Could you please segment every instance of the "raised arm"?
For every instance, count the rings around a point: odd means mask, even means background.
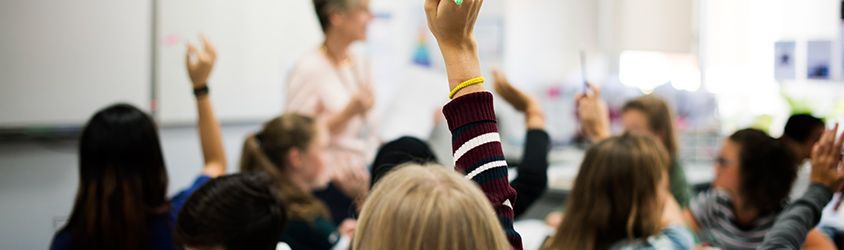
[[[203,47],[201,50],[196,48],[193,44],[189,43],[187,51],[186,60],[187,67],[196,99],[198,115],[198,124],[200,139],[204,161],[204,166],[201,172],[210,177],[217,177],[225,174],[227,163],[222,138],[220,125],[216,118],[213,110],[210,96],[208,94],[208,79],[209,75],[212,70],[216,60],[216,51],[214,45],[206,38],[202,36]]]
[[[820,219],[822,209],[831,200],[834,190],[838,190],[844,182],[844,174],[841,169],[842,159],[841,151],[844,140],[844,135],[836,140],[838,127],[837,123],[834,129],[826,131],[814,147],[812,153],[812,169],[811,178],[812,184],[803,196],[786,208],[777,219],[774,226],[766,236],[762,246],[758,249],[800,249],[809,233],[816,225]]]
[[[517,194],[508,181],[507,165],[504,159],[492,104],[492,94],[485,91],[483,85],[478,84],[456,89],[462,83],[481,76],[475,41],[472,32],[483,0],[464,0],[460,6],[451,0],[426,0],[425,7],[429,28],[437,39],[444,58],[449,80],[449,87],[454,93],[453,100],[445,106],[443,111],[452,132],[455,169],[477,183],[490,201],[513,248],[522,250],[521,237],[513,228],[513,204]]]
[[[519,195],[514,205],[514,214],[516,218],[524,213],[547,190],[548,178],[547,170],[549,165],[548,158],[550,147],[550,138],[545,129],[545,121],[544,114],[537,100],[512,85],[504,73],[498,70],[493,70],[494,82],[493,86],[496,92],[518,111],[524,114],[527,129],[522,158],[517,169],[517,177],[510,183]]]
[[[576,96],[576,101],[577,113],[580,120],[583,132],[591,141],[600,141],[610,137],[609,113],[606,104],[601,98],[600,90],[597,86],[591,85],[590,89],[585,92]]]

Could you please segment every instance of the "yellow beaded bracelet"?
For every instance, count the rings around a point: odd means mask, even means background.
[[[449,95],[449,99],[453,99],[454,96],[461,90],[467,87],[475,85],[482,84],[486,81],[484,77],[476,77],[463,82],[458,85],[453,89],[451,90]]]

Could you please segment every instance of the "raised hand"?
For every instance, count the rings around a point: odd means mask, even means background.
[[[493,68],[492,72],[494,79],[494,84],[493,84],[495,91],[517,110],[521,112],[524,112],[528,110],[529,106],[537,106],[537,102],[530,96],[526,94],[520,90],[514,87],[507,78],[505,74],[499,70]]]
[[[583,131],[589,138],[595,141],[602,140],[609,137],[609,113],[606,105],[601,98],[600,94],[600,90],[597,86],[591,85],[591,88],[586,93],[578,94],[576,100],[577,114],[580,119]]]
[[[200,135],[200,139],[205,165],[202,172],[209,177],[217,177],[226,174],[227,164],[220,125],[215,115],[206,89],[205,94],[196,96],[196,100],[198,116],[198,126]],[[187,44],[186,62],[188,73],[194,89],[200,88],[206,86],[209,75],[213,69],[216,59],[216,51],[214,46],[206,37],[202,36],[203,48],[200,50],[190,43]]]
[[[441,47],[457,47],[470,46],[474,48],[475,42],[472,34],[483,0],[464,0],[461,5],[457,5],[453,0],[426,0],[425,7],[429,28],[437,39]]]
[[[203,86],[207,83],[209,75],[213,68],[216,61],[216,49],[212,43],[204,36],[201,36],[203,46],[202,50],[197,49],[191,42],[187,44],[186,62],[190,79],[191,79],[194,88]]]
[[[534,98],[515,87],[511,84],[504,73],[497,69],[493,69],[494,84],[493,85],[495,91],[517,110],[525,114],[526,124],[529,129],[535,129],[544,128],[545,123],[543,110],[542,111],[538,101]]]
[[[474,25],[483,2],[483,0],[464,0],[460,6],[451,0],[426,0],[425,9],[429,28],[436,38],[444,59],[449,81],[449,89],[455,89],[461,82],[481,76],[480,65],[477,54],[476,43],[473,34]],[[475,85],[461,89],[453,98],[472,93],[484,91],[483,85]]]
[[[844,142],[844,135],[836,139],[839,125],[837,123],[832,130],[828,130],[824,132],[820,140],[813,147],[811,160],[812,166],[811,181],[817,183],[824,185],[838,192],[844,182],[844,171],[842,171],[842,142]]]

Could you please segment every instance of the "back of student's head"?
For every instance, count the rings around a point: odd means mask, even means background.
[[[304,190],[292,183],[289,169],[291,152],[295,150],[301,152],[308,150],[309,146],[317,140],[318,125],[314,119],[300,114],[288,113],[267,122],[259,133],[246,138],[241,156],[240,167],[241,172],[262,172],[270,176],[287,208],[288,216],[292,218],[309,220],[319,216],[329,216],[328,211],[324,204],[311,195],[309,190]]]
[[[167,202],[166,193],[168,180],[156,126],[150,117],[135,107],[125,104],[118,104],[106,108],[98,112],[89,120],[82,133],[79,143],[79,186],[75,202],[67,225],[63,230],[71,235],[71,245],[73,249],[145,249],[148,245],[147,220],[154,215],[166,215]]]
[[[785,137],[800,143],[804,143],[812,139],[813,135],[818,137],[825,127],[824,121],[809,114],[797,114],[791,116],[786,123],[783,135]]]
[[[676,159],[678,150],[673,112],[665,101],[660,97],[653,95],[645,95],[629,101],[623,107],[623,112],[634,111],[641,112],[645,117],[649,126],[647,129],[658,137],[667,151],[672,160]]]
[[[793,154],[780,142],[760,130],[752,129],[745,129],[736,132],[729,137],[730,141],[736,143],[739,147],[739,193],[747,204],[756,209],[762,215],[781,211],[788,199],[791,188],[797,174],[797,167],[793,158]]]
[[[287,220],[285,208],[269,177],[264,174],[236,174],[217,178],[210,181],[194,192],[186,202],[178,217],[175,232],[175,239],[183,246],[194,248],[200,248],[219,249],[213,247],[222,247],[227,250],[272,250],[276,248]]]
[[[406,165],[385,176],[377,183],[365,203],[360,215],[351,249],[383,250],[402,249],[408,250],[431,249],[510,249],[501,226],[489,202],[479,188],[471,182],[453,171],[439,166]]]
[[[406,163],[413,163],[422,164],[437,163],[437,158],[428,144],[420,139],[413,137],[402,137],[385,144],[380,147],[376,155],[372,165],[371,178],[371,186],[374,186],[379,180],[399,166]]]
[[[591,147],[587,152],[575,181],[573,189],[568,199],[564,218],[555,235],[550,239],[546,249],[606,249],[614,243],[623,240],[644,238],[658,233],[662,212],[661,189],[667,189],[667,185],[663,181],[666,177],[668,165],[668,155],[659,143],[647,136],[626,134],[605,140]]]

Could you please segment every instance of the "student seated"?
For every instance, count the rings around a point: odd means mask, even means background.
[[[287,220],[286,210],[268,176],[259,174],[235,174],[217,178],[210,181],[194,192],[185,204],[178,218],[174,236],[178,243],[188,249],[258,250],[275,250],[278,244]]]
[[[779,139],[790,151],[794,156],[795,163],[798,167],[798,174],[790,194],[791,200],[796,199],[805,192],[810,184],[810,166],[805,166],[807,161],[810,160],[812,148],[816,143],[825,129],[825,123],[820,119],[807,114],[797,114],[790,117],[785,126],[783,134]]]
[[[326,205],[311,193],[315,190],[323,189],[328,185],[331,166],[326,164],[324,154],[328,143],[327,130],[313,119],[302,115],[289,113],[276,118],[266,123],[260,132],[247,138],[244,144],[240,166],[241,172],[260,172],[272,177],[272,183],[277,189],[281,199],[287,207],[287,222],[281,240],[294,249],[329,249],[347,244],[352,234],[354,226],[354,220],[347,220],[338,229],[332,222],[330,213]],[[361,182],[361,189],[368,188],[368,182]]]
[[[670,194],[668,181],[669,155],[659,144],[649,136],[626,134],[619,137],[614,137],[604,140],[593,146],[588,150],[582,163],[566,205],[566,212],[554,236],[547,241],[543,249],[670,249],[691,249],[693,245],[693,235],[686,229],[679,206]]]
[[[712,190],[697,195],[691,202],[689,207],[685,212],[685,218],[690,227],[697,235],[702,244],[725,249],[756,249],[762,242],[765,236],[773,225],[776,218],[787,204],[792,184],[796,176],[796,166],[792,155],[784,145],[759,130],[745,129],[735,133],[726,140],[717,159]],[[808,235],[804,249],[835,249],[831,242],[816,229]]]
[[[470,181],[450,169],[440,166],[426,166],[413,163],[397,167],[395,171],[383,177],[374,187],[362,210],[352,249],[502,249],[511,249],[496,216],[481,190]]]
[[[532,97],[511,85],[502,72],[495,71],[495,81],[494,86],[498,94],[517,110],[525,114],[527,131],[521,164],[517,168],[517,177],[510,183],[519,195],[513,207],[515,217],[519,217],[547,190],[547,178],[548,158],[550,139],[548,134],[545,130],[544,115],[537,101]],[[400,165],[407,163],[415,163],[423,165],[432,164],[439,164],[434,153],[428,144],[420,139],[409,137],[403,137],[380,146],[372,166],[372,185]]]
[[[807,114],[797,114],[789,117],[786,123],[782,137],[780,139],[785,145],[792,152],[795,157],[797,164],[802,164],[804,161],[809,160],[811,155],[813,146],[818,142],[825,129],[825,123],[820,119]]]
[[[684,169],[679,159],[677,135],[673,112],[663,99],[654,95],[646,95],[631,100],[624,104],[621,115],[622,126],[626,132],[633,132],[643,135],[651,136],[667,150],[670,164],[668,170],[669,185],[672,196],[682,208],[687,206],[691,193],[691,189],[687,181]],[[600,90],[597,86],[593,86],[584,94],[580,94],[576,97],[578,113],[584,133],[594,142],[598,142],[611,136],[610,129],[609,115],[605,102],[601,99]],[[558,227],[562,219],[562,212],[552,212],[546,218],[546,223],[552,227]]]
[[[436,38],[444,58],[449,80],[451,102],[444,107],[443,111],[452,132],[455,164],[455,170],[466,177],[460,178],[434,168],[407,168],[386,176],[376,186],[364,204],[352,248],[373,250],[396,249],[522,249],[521,237],[513,228],[513,204],[517,194],[508,181],[507,165],[504,159],[496,123],[491,93],[484,91],[476,47],[472,31],[483,0],[463,0],[461,6],[450,0],[425,0],[425,11],[430,29]],[[478,184],[482,192],[474,191],[465,180],[470,180]],[[405,200],[424,201],[422,206]],[[477,237],[453,237],[456,235],[473,235]],[[398,197],[389,194],[407,194],[407,197]],[[484,203],[492,209],[486,209],[478,203]],[[392,229],[386,237],[383,229]],[[435,199],[427,198],[425,194],[430,194]],[[403,185],[421,187],[413,189]],[[475,209],[457,209],[470,207]],[[486,203],[481,194],[486,196]],[[498,223],[490,222],[497,219]]]
[[[786,208],[777,219],[774,225],[766,235],[763,244],[757,249],[798,249],[803,246],[807,236],[819,221],[821,216],[821,211],[831,200],[834,192],[841,192],[842,185],[844,185],[844,172],[840,168],[842,161],[841,147],[844,142],[844,135],[836,139],[838,131],[837,123],[834,129],[824,131],[812,151],[811,156],[812,161],[811,184],[804,195]]]
[[[224,174],[226,170],[226,162],[219,125],[214,115],[207,89],[207,80],[216,59],[216,53],[212,44],[204,39],[204,49],[200,51],[190,44],[188,48],[188,70],[195,90],[200,138],[205,162],[200,174],[190,187],[168,200],[166,196],[168,180],[167,173],[156,126],[152,118],[135,107],[124,104],[113,105],[98,112],[87,122],[79,141],[79,185],[74,206],[67,223],[53,238],[51,249],[179,249],[172,239],[172,226],[187,197],[203,184],[211,179]]]
[[[679,153],[676,127],[673,112],[663,99],[654,95],[646,95],[631,100],[624,104],[621,115],[621,120],[624,130],[654,137],[658,142],[662,143],[670,157],[669,180],[671,192],[681,207],[686,207],[691,195],[691,189],[687,182],[685,172],[679,160]],[[601,100],[600,89],[593,85],[585,94],[581,94],[576,97],[579,117],[580,117],[584,133],[594,141],[600,141],[610,136],[609,115],[605,103]]]

